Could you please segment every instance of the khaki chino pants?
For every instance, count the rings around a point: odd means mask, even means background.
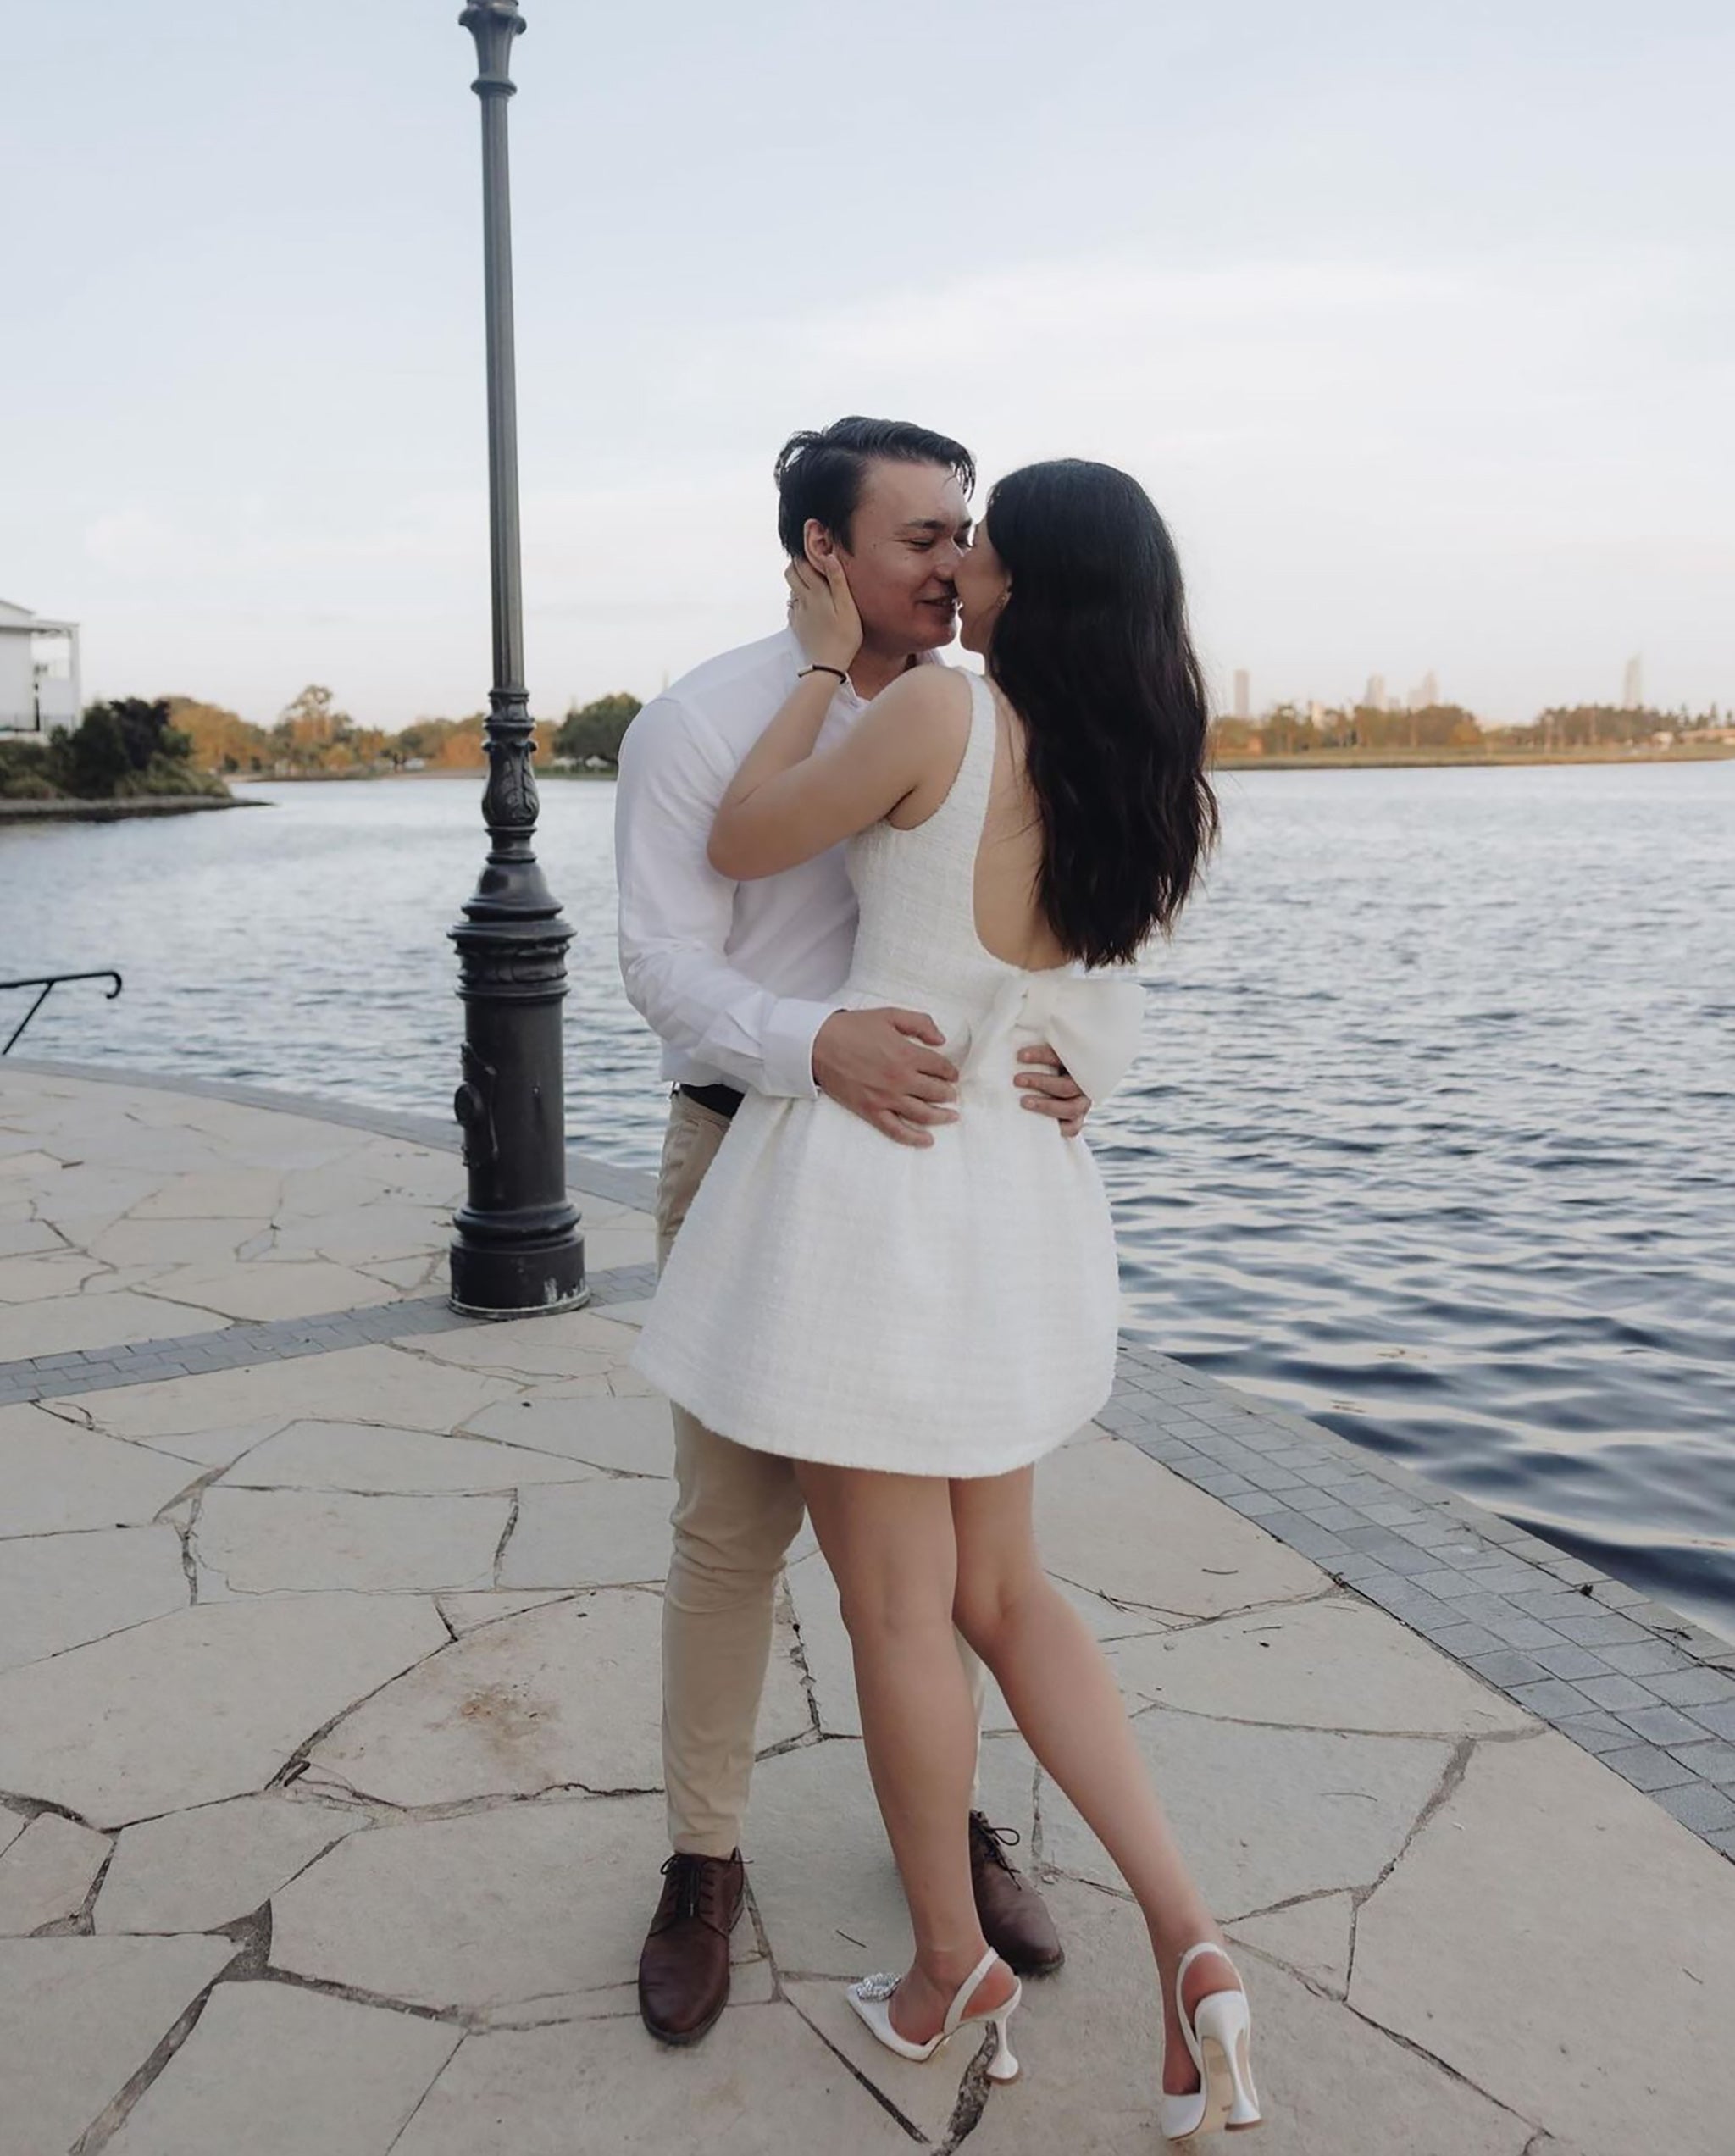
[[[677,1499],[672,1517],[673,1548],[664,1603],[662,1743],[671,1845],[683,1853],[727,1858],[740,1843],[754,1759],[754,1733],[769,1659],[776,1588],[787,1551],[799,1532],[805,1511],[792,1460],[735,1444],[673,1406]],[[677,1091],[672,1100],[656,1196],[659,1263],[663,1264],[729,1126],[727,1119]],[[979,1715],[986,1682],[981,1664],[959,1640]]]

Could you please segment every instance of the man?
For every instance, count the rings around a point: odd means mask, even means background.
[[[848,976],[857,917],[840,850],[772,879],[736,886],[711,870],[706,854],[712,818],[741,758],[783,704],[806,660],[788,629],[702,664],[640,712],[622,745],[617,814],[621,962],[628,996],[664,1042],[663,1076],[674,1083],[657,1198],[660,1261],[665,1258],[745,1089],[811,1099],[822,1091],[899,1145],[931,1145],[933,1127],[956,1120],[956,1073],[931,1016],[909,1010],[837,1011],[831,1000]],[[741,1910],[745,1880],[740,1850],[779,1575],[804,1513],[792,1462],[733,1444],[677,1408],[674,1548],[665,1599],[663,1753],[673,1857],[639,1970],[641,2015],[653,2036],[673,2044],[702,2037],[728,2003],[729,1933]],[[790,440],[777,463],[779,539],[792,558],[839,558],[863,621],[862,651],[834,697],[819,744],[835,742],[873,696],[911,664],[934,660],[956,632],[955,570],[969,539],[973,461],[956,441],[906,424],[854,418]],[[1022,1974],[1057,1968],[1062,1955],[1046,1909],[981,1813],[971,1815],[973,1865],[984,1937]],[[1033,1050],[1014,1082],[1075,1138],[1089,1104],[1047,1050]]]

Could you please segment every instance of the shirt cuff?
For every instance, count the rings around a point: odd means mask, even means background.
[[[836,1004],[779,999],[775,1006],[762,1043],[765,1090],[774,1096],[812,1099],[818,1097],[818,1089],[812,1066],[814,1039],[823,1023],[840,1006]]]

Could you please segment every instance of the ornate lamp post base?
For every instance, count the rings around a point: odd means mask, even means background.
[[[456,1213],[451,1255],[451,1303],[462,1312],[500,1318],[571,1309],[588,1300],[579,1216],[567,1197],[561,1006],[566,995],[565,947],[571,935],[532,851],[539,804],[531,765],[535,735],[524,685],[507,119],[512,40],[524,28],[514,0],[472,0],[459,20],[474,36],[480,72],[473,86],[481,101],[494,675],[485,742],[490,767],[482,812],[491,843],[485,869],[452,937],[458,950],[467,1031],[454,1111],[463,1129],[468,1200]]]
[[[467,1314],[504,1317],[577,1308],[589,1299],[579,1217],[566,1194],[561,1007],[566,994],[565,947],[571,936],[527,851],[514,858],[516,834],[496,829],[496,845],[464,922],[449,932],[459,951],[466,1026],[462,1081],[454,1100],[469,1179],[469,1200],[455,1215],[451,1256],[451,1302]],[[502,773],[531,790],[528,740],[507,737],[488,743],[493,765],[484,815],[500,791]]]

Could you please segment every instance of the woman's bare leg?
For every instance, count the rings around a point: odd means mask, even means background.
[[[958,1568],[953,1612],[959,1628],[992,1671],[1030,1748],[1100,1840],[1141,1906],[1161,1975],[1166,2037],[1164,2087],[1173,2094],[1199,2086],[1174,2014],[1172,1975],[1188,1946],[1222,1937],[1185,1865],[1137,1746],[1114,1677],[1099,1643],[1042,1569],[1032,1526],[1033,1469],[1000,1477],[956,1482],[951,1486]],[[1189,1972],[1188,2004],[1230,1983],[1225,1963],[1206,1956]]]
[[[967,1824],[976,1763],[977,1717],[953,1626],[956,1551],[951,1494],[945,1480],[802,1464],[798,1470],[810,1517],[836,1582],[851,1636],[868,1763],[906,1897],[916,1943],[916,1964],[893,2000],[894,2026],[908,2040],[923,2042],[938,2032],[953,1995],[987,1950],[974,1904]],[[987,2009],[1010,1997],[1016,1979],[1002,1963],[984,1978],[972,2003]]]

